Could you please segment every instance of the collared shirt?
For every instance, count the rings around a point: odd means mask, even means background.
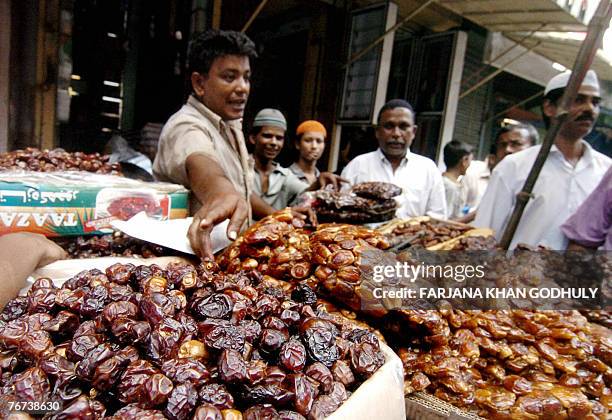
[[[287,168],[281,167],[278,163],[274,162],[275,167],[269,175],[268,182],[268,190],[264,193],[262,190],[262,181],[256,169],[255,172],[253,187],[253,192],[260,197],[267,203],[274,208],[278,210],[285,208],[295,200],[299,194],[308,189],[309,184],[303,182]]]
[[[193,154],[202,154],[215,160],[219,165],[236,190],[249,202],[252,182],[252,171],[248,162],[248,154],[243,136],[241,120],[225,121],[209,109],[194,96],[190,96],[186,104],[167,121],[162,130],[159,142],[157,154],[153,166],[153,172],[157,180],[181,184],[190,188],[185,164],[187,157]],[[197,201],[192,203],[192,213],[199,209],[200,205]]]
[[[612,168],[610,168],[602,180],[574,214],[561,226],[561,230],[565,234],[567,238],[581,245],[592,248],[597,248],[603,245],[603,250],[608,251],[612,251]]]
[[[352,185],[363,182],[388,182],[399,186],[402,190],[401,196],[396,197],[399,207],[396,213],[397,217],[404,218],[427,215],[438,218],[446,218],[446,207],[444,187],[442,177],[438,169],[432,160],[409,151],[394,173],[392,166],[379,148],[376,151],[360,155],[353,159],[344,169],[341,176],[349,181]]]
[[[467,203],[468,192],[466,186],[460,180],[456,182],[443,175],[442,177],[444,185],[447,208],[447,219],[458,218],[464,216],[463,210]]]
[[[510,246],[513,249],[519,242],[533,246],[543,245],[554,250],[564,250],[567,246],[567,241],[560,228],[561,224],[574,213],[586,198],[594,189],[612,163],[611,159],[593,149],[583,140],[584,153],[574,168],[564,157],[559,149],[553,145],[533,189],[532,197],[527,204]],[[520,192],[540,150],[539,145],[505,157],[494,169],[487,189],[478,209],[474,225],[478,227],[489,227],[495,231],[497,240],[500,240],[515,205],[516,195]]]
[[[481,161],[473,160],[467,170],[466,175],[462,177],[461,182],[467,187],[467,204],[470,208],[470,210],[475,210],[478,206],[485,192],[490,179],[491,173],[488,162],[486,161]]]
[[[304,172],[297,162],[294,162],[293,164],[288,167],[288,169],[302,181],[310,185],[311,183],[306,176]],[[317,179],[320,175],[320,171],[315,166],[315,175]]]

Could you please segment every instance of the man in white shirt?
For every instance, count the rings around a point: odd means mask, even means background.
[[[512,250],[519,242],[534,246],[542,245],[557,250],[564,250],[567,246],[567,241],[560,228],[566,219],[572,215],[596,186],[612,163],[609,158],[593,149],[582,138],[591,131],[599,113],[600,93],[598,78],[594,71],[589,71],[580,88],[576,99],[570,107],[566,121],[561,127],[532,192],[532,196],[527,205],[510,246]],[[537,156],[541,146],[535,146],[505,157],[493,172],[487,189],[478,210],[474,224],[479,227],[489,227],[496,230],[496,239],[500,240],[516,203],[516,195],[520,192]],[[560,99],[572,73],[566,72],[552,78],[546,87],[543,103],[543,113],[548,128],[550,118],[556,115]]]
[[[352,184],[373,181],[392,183],[402,188],[402,194],[396,198],[399,206],[396,216],[400,218],[404,218],[427,215],[438,218],[445,218],[446,212],[445,192],[442,177],[435,163],[430,159],[410,152],[410,147],[415,136],[416,129],[414,112],[411,105],[405,100],[395,99],[386,103],[379,112],[376,133],[379,147],[376,151],[357,156],[342,170],[342,178],[346,179]]]
[[[493,168],[503,160],[506,156],[526,149],[538,143],[539,137],[538,133],[533,125],[526,123],[514,123],[502,127],[497,133],[494,141],[490,149],[490,153],[485,162],[479,161],[473,161],[468,169],[463,181],[467,186],[468,190],[468,204],[473,210],[477,207],[481,200],[486,190]]]

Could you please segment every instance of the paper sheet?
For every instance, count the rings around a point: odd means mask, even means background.
[[[195,254],[191,247],[187,238],[187,233],[193,219],[191,217],[183,219],[173,219],[162,221],[156,220],[148,217],[145,212],[140,212],[127,221],[116,220],[110,223],[114,228],[132,237],[159,245],[186,253],[191,254]],[[212,229],[211,238],[214,254],[227,246],[232,242],[227,238],[227,227],[230,220],[226,220]]]

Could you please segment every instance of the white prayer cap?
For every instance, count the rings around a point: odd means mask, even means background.
[[[571,71],[566,71],[555,76],[549,81],[545,88],[544,95],[546,95],[551,91],[555,89],[563,88],[567,87],[571,75]],[[599,90],[600,87],[597,75],[594,70],[589,70],[586,74],[581,86],[587,86],[595,88]]]

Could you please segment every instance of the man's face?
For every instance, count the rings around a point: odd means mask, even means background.
[[[402,159],[406,154],[413,141],[417,127],[414,123],[414,117],[412,113],[409,109],[400,107],[384,111],[381,115],[376,131],[376,137],[383,154],[389,159]]]
[[[302,134],[301,139],[297,141],[296,147],[300,154],[301,158],[308,162],[318,161],[321,157],[325,148],[325,138],[322,132],[317,132],[307,131]]]
[[[282,149],[284,142],[285,132],[282,128],[271,126],[264,126],[257,135],[249,137],[251,143],[255,146],[254,151],[255,156],[263,160],[273,160],[278,156]]]
[[[525,149],[531,146],[528,129],[514,129],[500,135],[497,140],[495,160],[497,164],[505,157],[510,154],[512,154]]]
[[[579,90],[576,98],[569,108],[567,117],[565,122],[562,126],[559,133],[565,137],[571,139],[581,139],[592,130],[595,123],[599,115],[601,98],[599,89],[589,86],[582,86]],[[544,107],[544,111],[547,116],[553,118],[556,114],[558,109],[558,105],[545,100]]]
[[[214,59],[208,74],[200,74],[195,71],[192,75],[192,85],[196,95],[204,105],[225,120],[233,120],[242,118],[250,90],[250,78],[251,74],[249,58],[247,56],[227,55]]]
[[[465,156],[461,159],[460,166],[460,173],[461,175],[465,175],[467,171],[468,168],[472,162],[473,158],[473,154],[471,152],[469,155]]]

